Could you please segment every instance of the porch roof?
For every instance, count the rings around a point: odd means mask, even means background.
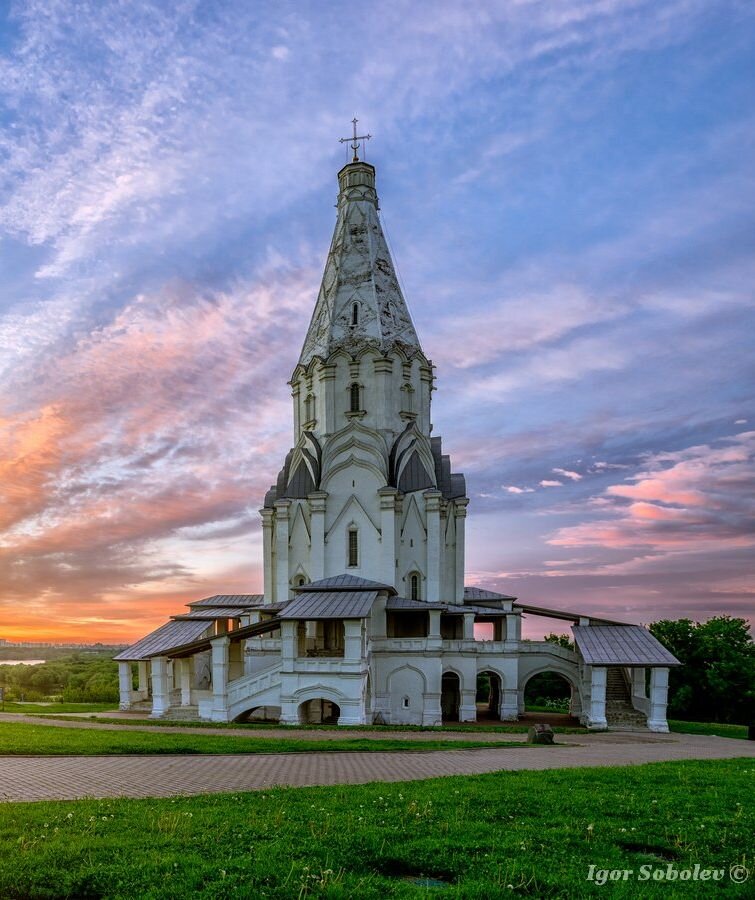
[[[173,619],[161,626],[114,657],[115,661],[133,661],[144,660],[150,657],[199,639],[210,626],[207,620],[201,619],[177,620]]]
[[[329,592],[319,591],[300,593],[288,602],[280,614],[281,620],[308,620],[364,618],[368,616],[375,601],[379,595],[379,590],[347,591],[342,590]]]
[[[587,665],[610,666],[631,666],[665,667],[682,665],[645,627],[633,625],[607,625],[579,626],[572,626],[577,648]]]

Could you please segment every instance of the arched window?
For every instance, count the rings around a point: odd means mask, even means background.
[[[348,530],[348,567],[357,567],[359,564],[359,553],[358,532],[355,526]]]
[[[410,576],[410,598],[413,600],[420,600],[420,580],[419,575],[415,573]]]
[[[350,385],[350,412],[357,412],[361,410],[360,399],[360,385],[355,382]]]
[[[351,322],[352,326],[358,325],[359,319],[359,304],[355,301],[352,306],[352,313]]]
[[[306,582],[306,577],[302,575],[298,575],[296,579],[296,586],[299,587],[303,586]]]

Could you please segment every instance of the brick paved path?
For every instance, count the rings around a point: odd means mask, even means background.
[[[554,747],[515,748],[418,752],[313,752],[297,754],[186,756],[0,757],[0,800],[41,800],[92,797],[142,797],[254,790],[279,785],[297,786],[402,781],[449,775],[478,774],[502,770],[631,765],[657,761],[692,759],[755,758],[755,744],[746,741],[694,735],[615,734],[562,736],[564,743]]]

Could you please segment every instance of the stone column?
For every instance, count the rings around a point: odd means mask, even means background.
[[[374,640],[382,640],[386,639],[387,626],[386,607],[387,598],[385,592],[381,592],[372,607],[370,617],[370,638]]]
[[[130,710],[132,703],[132,670],[130,662],[119,661],[118,665],[119,677],[119,696],[120,702],[118,707],[122,710]]]
[[[345,644],[344,656],[346,659],[357,660],[363,659],[364,654],[362,631],[362,619],[344,620]]]
[[[395,507],[397,490],[387,486],[379,489],[381,526],[381,580],[388,585],[394,586],[396,582],[396,545],[395,522],[396,518]]]
[[[262,519],[263,549],[264,581],[264,603],[273,603],[275,594],[273,564],[273,541],[274,513],[273,509],[268,508],[264,508],[259,511]]]
[[[607,727],[606,714],[606,698],[607,668],[600,666],[593,666],[591,669],[591,694],[590,709],[587,722],[588,728],[595,729],[604,729]]]
[[[465,641],[474,641],[474,621],[475,617],[474,613],[466,613],[463,615],[464,625],[463,637]]]
[[[630,670],[631,674],[631,693],[633,704],[636,698],[643,700],[647,698],[646,689],[646,671],[644,667],[639,668],[633,668]]]
[[[515,689],[508,689],[504,688],[502,691],[501,705],[499,714],[501,719],[505,721],[516,721],[519,715],[518,702],[518,691]]]
[[[441,556],[440,507],[442,499],[442,492],[434,490],[426,490],[424,494],[427,529],[427,602],[440,602],[440,596],[441,574],[440,570]]]
[[[327,496],[327,492],[317,491],[308,495],[311,514],[311,539],[310,562],[310,577],[313,582],[325,578],[325,520]]]
[[[275,520],[276,524],[275,545],[276,558],[275,595],[276,602],[286,602],[289,598],[289,512],[291,505],[291,500],[283,499],[275,502]]]
[[[431,424],[431,393],[433,389],[433,372],[431,367],[422,365],[420,368],[420,387],[418,409],[417,408],[419,429],[425,434],[428,434]]]
[[[148,698],[149,694],[148,663],[146,660],[138,661],[138,685],[139,699],[144,700]]]
[[[521,638],[521,615],[512,613],[506,616],[506,631],[505,640],[511,642],[518,642]]]
[[[467,513],[468,498],[458,498],[453,501],[454,506],[455,526],[455,602],[460,604],[464,602],[465,551],[465,521]]]
[[[440,651],[442,648],[441,623],[441,609],[431,609],[428,611],[429,619],[429,626],[427,642],[427,649]]]
[[[211,721],[228,721],[227,696],[228,673],[229,667],[229,649],[230,639],[225,635],[211,640],[212,656],[212,677],[213,705],[211,715]]]
[[[170,708],[170,699],[168,683],[168,661],[167,657],[152,657],[151,662],[152,684],[153,700],[152,711],[150,717],[158,718],[164,716]]]
[[[191,694],[193,670],[193,657],[187,657],[176,661],[180,666],[181,706],[190,706],[192,698]]]
[[[293,416],[294,422],[294,445],[298,441],[302,419],[300,407],[301,399],[301,386],[299,381],[292,383]]]
[[[667,733],[669,729],[667,721],[667,705],[669,674],[669,668],[651,667],[649,706],[650,711],[647,722],[649,731]]]

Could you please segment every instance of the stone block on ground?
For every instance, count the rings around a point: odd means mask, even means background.
[[[535,744],[554,744],[554,734],[551,726],[547,724],[535,724],[529,728],[528,735],[528,742]]]

